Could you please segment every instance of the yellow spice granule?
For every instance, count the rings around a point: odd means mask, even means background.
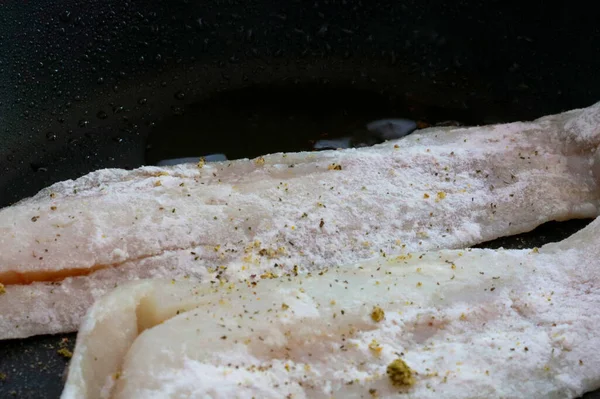
[[[60,348],[62,349],[57,350],[57,353],[62,356],[66,358],[70,358],[74,355],[73,354],[69,349],[65,348]]]
[[[371,315],[371,319],[376,322],[379,322],[385,319],[385,313],[383,309],[379,307],[375,306],[377,307],[374,307],[372,312]]]
[[[376,355],[378,356],[382,352],[382,348],[383,349],[375,339],[374,338],[368,346],[371,351]]]
[[[402,359],[398,358],[391,363],[387,367],[387,374],[391,381],[394,386],[406,387],[411,386],[415,383],[412,370],[410,368]]]

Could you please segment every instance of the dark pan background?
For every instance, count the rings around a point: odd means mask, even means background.
[[[327,1],[191,0],[147,1],[0,0],[0,206],[6,206],[53,183],[107,167],[132,168],[168,157],[201,155],[225,150],[230,158],[255,156],[267,152],[301,150],[325,128],[335,134],[335,126],[354,128],[370,118],[390,116],[410,117],[432,123],[454,119],[467,125],[527,119],[589,105],[600,99],[600,27],[596,14],[583,2],[574,1],[553,5],[540,1]],[[0,398],[57,398],[62,386],[61,375],[66,362],[56,351],[63,346],[73,346],[73,334],[65,344],[56,336],[0,343]],[[551,224],[533,235],[500,244],[515,247],[561,238],[580,228],[585,222],[572,222],[567,225]]]

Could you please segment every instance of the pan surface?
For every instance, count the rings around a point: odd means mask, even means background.
[[[573,2],[560,6],[467,0],[459,2],[363,1],[268,2],[264,0],[194,1],[41,0],[37,1],[0,1],[0,206],[8,205],[55,182],[76,177],[96,169],[108,167],[132,168],[166,159],[225,152],[229,158],[248,157],[268,152],[308,149],[323,134],[334,136],[381,117],[400,117],[435,123],[453,119],[467,125],[527,119],[589,105],[600,100],[600,34],[593,13]],[[0,342],[0,398],[55,398],[60,394],[67,352],[74,344],[75,334]],[[582,227],[585,221],[546,225],[532,234],[500,242],[505,247],[534,246],[563,238]],[[599,392],[585,398],[600,398]]]

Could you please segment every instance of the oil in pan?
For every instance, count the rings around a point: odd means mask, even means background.
[[[157,124],[149,134],[146,153],[146,165],[163,165],[197,161],[201,156],[207,161],[214,161],[256,157],[267,153],[308,151],[369,146],[388,140],[402,137],[418,128],[448,120],[449,112],[422,106],[410,105],[394,96],[356,89],[351,86],[334,86],[319,84],[291,85],[276,86],[255,86],[220,93],[207,99],[179,108],[179,112]],[[476,124],[480,122],[462,114],[463,124]]]

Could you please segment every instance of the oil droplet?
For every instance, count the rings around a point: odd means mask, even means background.
[[[174,97],[179,100],[183,100],[185,97],[185,93],[181,91],[179,91],[174,94]]]
[[[108,116],[108,114],[104,111],[100,110],[96,115],[98,119],[102,119],[102,120],[107,118]]]
[[[30,166],[34,172],[47,172],[48,170],[47,166],[42,164],[31,163]]]
[[[184,114],[184,112],[183,108],[174,106],[172,108],[171,106],[172,113],[175,115],[180,116]]]
[[[56,133],[52,132],[48,132],[47,134],[46,132],[46,138],[50,141],[54,141],[58,138],[57,137]]]
[[[79,126],[79,127],[83,128],[88,126],[89,122],[90,121],[84,120],[80,120],[78,124]]]
[[[59,14],[59,18],[63,23],[67,23],[70,22],[71,18],[71,12],[67,10],[65,10]]]
[[[145,98],[141,98],[138,100],[138,104],[141,105],[145,105],[147,103],[147,99]]]

